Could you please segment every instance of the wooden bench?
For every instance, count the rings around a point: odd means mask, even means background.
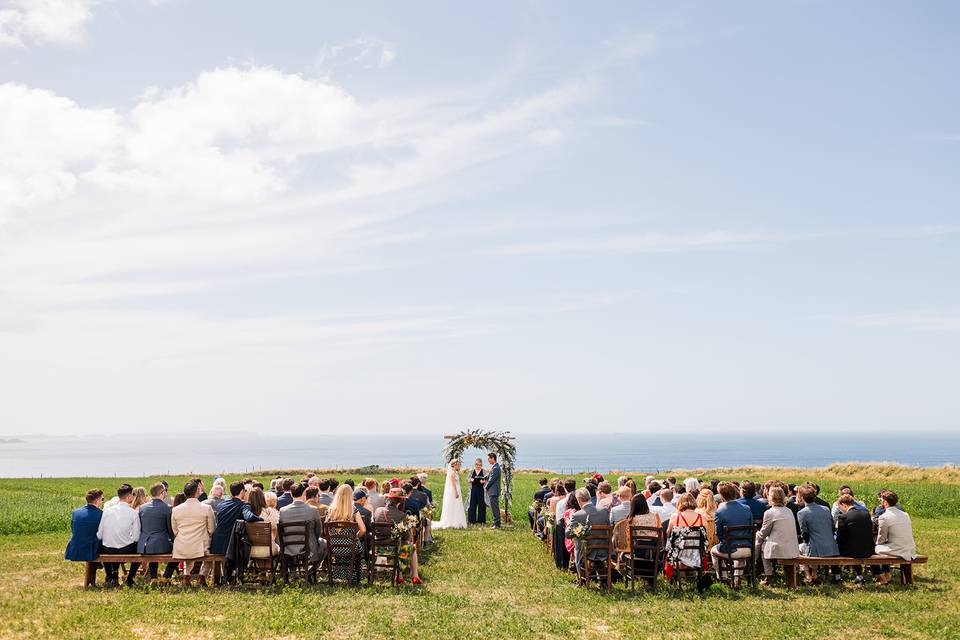
[[[213,572],[212,576],[213,584],[217,584],[222,573],[222,567],[225,560],[225,555],[206,555],[198,558],[188,559],[174,559],[171,554],[102,554],[97,560],[86,562],[83,586],[87,587],[95,584],[98,567],[103,563],[140,563],[144,565],[151,563],[157,563],[182,562],[190,564],[197,562],[206,562],[213,563]]]
[[[796,566],[801,564],[811,566],[823,566],[894,565],[899,566],[901,584],[906,585],[913,584],[912,564],[927,564],[928,557],[924,556],[918,556],[912,560],[895,557],[873,555],[868,558],[834,557],[810,557],[802,556],[791,559],[775,559],[776,564],[784,565],[786,584],[792,588],[797,586]]]

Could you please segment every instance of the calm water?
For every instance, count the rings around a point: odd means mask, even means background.
[[[0,477],[52,476],[120,476],[199,472],[232,472],[274,468],[358,467],[367,465],[441,467],[441,450],[445,442],[442,437],[367,436],[340,439],[325,437],[311,439],[249,435],[222,438],[173,435],[161,441],[132,437],[25,438],[21,443],[0,443]],[[721,438],[712,435],[614,434],[588,438],[568,435],[559,441],[540,436],[517,437],[518,466],[568,471],[624,469],[652,471],[671,468],[754,465],[819,466],[842,461],[889,461],[926,466],[960,463],[960,434],[861,434],[816,436],[811,444],[800,444],[794,438],[775,440],[749,435],[729,434]],[[468,462],[482,452],[469,451],[463,456]]]

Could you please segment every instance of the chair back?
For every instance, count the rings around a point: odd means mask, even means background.
[[[599,550],[605,552],[607,558],[611,555],[612,548],[611,536],[613,527],[610,525],[591,525],[584,539],[584,547],[587,553]]]
[[[309,548],[308,539],[308,523],[304,521],[279,523],[278,528],[278,537],[282,555],[295,556],[303,554],[307,552]]]
[[[272,527],[269,522],[245,522],[245,532],[251,546],[264,547],[271,547],[273,542]]]
[[[698,527],[689,529],[683,534],[679,541],[678,548],[682,550],[693,549],[697,549],[702,557],[705,555],[706,540],[702,528]]]
[[[630,526],[629,530],[631,554],[633,565],[630,570],[638,577],[655,580],[660,568],[662,550],[661,527],[641,526]]]
[[[344,521],[342,522],[325,522],[323,536],[328,542],[328,546],[329,554],[336,557],[353,556],[356,552],[356,544],[359,534],[359,526],[354,522]]]
[[[755,539],[754,532],[755,534],[754,526],[752,525],[745,525],[729,526],[724,529],[725,537],[726,546],[744,547],[748,547],[753,551]]]

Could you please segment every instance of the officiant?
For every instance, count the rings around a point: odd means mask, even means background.
[[[470,494],[468,510],[468,523],[473,524],[485,524],[486,520],[486,507],[484,487],[487,475],[483,467],[483,463],[481,458],[476,458],[474,467],[469,474],[470,488]]]

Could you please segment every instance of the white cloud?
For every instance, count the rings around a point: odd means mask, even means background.
[[[396,46],[391,43],[375,37],[364,36],[336,44],[323,46],[317,59],[317,66],[328,73],[341,69],[347,66],[354,66],[364,69],[382,69],[393,63],[397,56]]]
[[[25,46],[29,43],[46,44],[74,44],[83,40],[85,26],[93,16],[93,10],[96,0],[1,0],[0,5],[0,46]]]
[[[499,248],[497,252],[505,254],[538,254],[555,253],[570,254],[593,253],[645,253],[732,249],[755,245],[782,242],[808,237],[810,234],[764,233],[746,233],[718,230],[709,232],[690,234],[665,234],[657,233],[627,234],[598,238],[578,238],[553,241],[509,244]]]

